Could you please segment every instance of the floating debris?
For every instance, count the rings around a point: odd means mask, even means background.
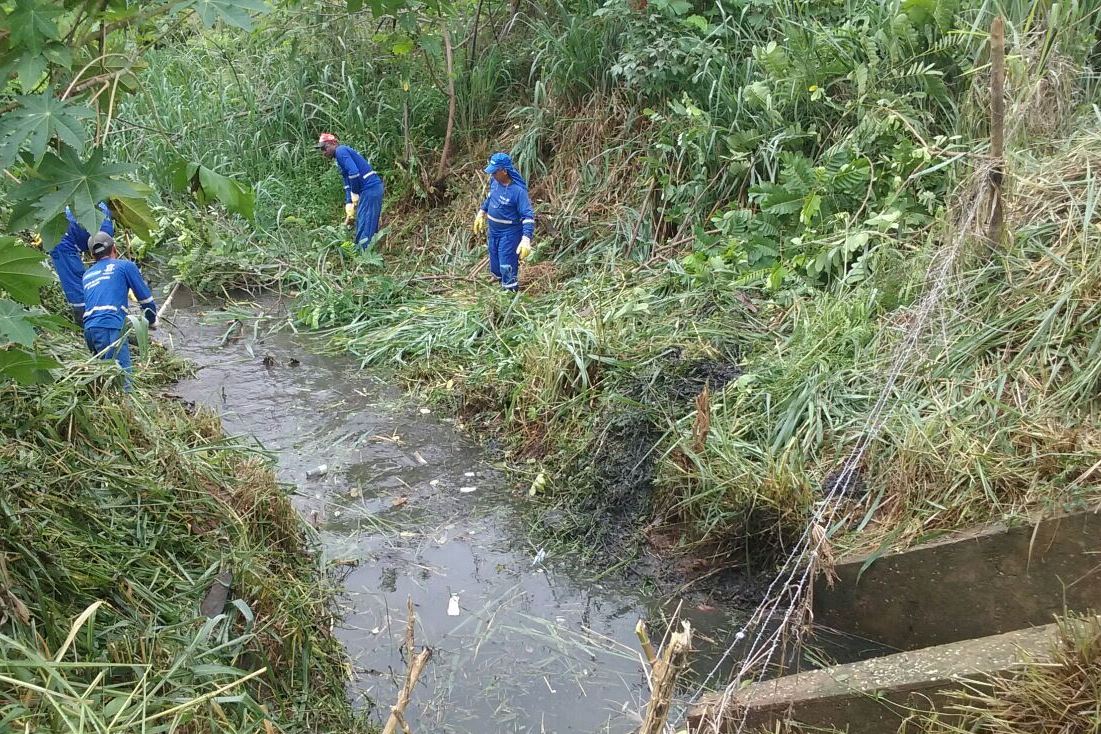
[[[429,463],[422,456],[419,451],[414,451],[414,457],[419,464],[423,465],[427,465]]]
[[[427,415],[431,413],[430,409],[425,407],[421,407],[423,408],[420,408],[420,413],[424,415]]]
[[[476,476],[475,472],[471,471],[466,471],[468,472],[464,472],[464,476],[469,478],[474,477]]]
[[[459,594],[451,594],[449,600],[447,611],[447,616],[459,616],[461,612],[459,604]]]
[[[358,498],[362,497],[362,493],[361,488],[355,487],[348,491],[348,496],[351,498]]]
[[[393,508],[397,508],[405,505],[408,501],[408,496],[399,496],[392,501],[391,506]]]
[[[464,493],[470,493],[475,492],[477,488],[473,486],[465,486],[459,488],[459,492]]]
[[[306,475],[306,479],[315,479],[320,478],[326,475],[328,471],[328,467],[327,464],[322,464],[311,470],[307,470]]]
[[[544,561],[546,557],[546,553],[545,549],[541,548],[535,556],[532,563],[532,568],[538,565]]]
[[[440,483],[440,479],[434,479],[429,481],[429,485],[433,487],[437,487]]]

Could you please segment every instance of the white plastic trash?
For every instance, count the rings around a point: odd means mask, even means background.
[[[315,468],[306,472],[307,479],[316,479],[324,476],[328,472],[328,468],[327,464],[321,464]]]
[[[461,612],[459,604],[459,594],[451,594],[449,599],[447,611],[447,616],[459,616]]]

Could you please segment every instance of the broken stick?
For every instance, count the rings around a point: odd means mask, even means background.
[[[652,669],[651,682],[651,698],[647,707],[646,716],[639,734],[663,734],[668,717],[677,679],[687,660],[691,645],[691,625],[685,621],[680,632],[672,633]]]
[[[405,711],[411,699],[412,693],[431,655],[431,649],[426,647],[413,656],[415,612],[412,601],[410,597],[407,601],[408,614],[406,636],[407,653],[411,656],[405,680],[383,730],[383,734],[395,734],[399,727],[405,734],[409,734],[410,729],[405,719]]]

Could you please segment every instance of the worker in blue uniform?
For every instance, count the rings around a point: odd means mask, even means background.
[[[83,284],[85,308],[83,321],[86,344],[92,353],[105,360],[116,360],[126,374],[125,389],[129,391],[132,368],[128,342],[124,333],[128,312],[129,293],[133,292],[151,328],[156,328],[157,308],[151,291],[133,262],[118,258],[113,237],[100,231],[93,237],[90,249],[95,261],[83,275]]]
[[[59,242],[49,252],[55,270],[74,319],[78,325],[82,322],[84,307],[83,285],[82,280],[86,268],[80,254],[89,251],[90,234],[77,220],[68,206],[64,212],[69,223],[67,230]],[[104,217],[99,231],[113,236],[114,230],[112,218],[106,203],[101,202],[98,206]]]
[[[519,262],[531,255],[531,239],[534,233],[535,217],[528,193],[527,182],[516,169],[509,155],[502,152],[492,154],[485,171],[490,177],[489,193],[479,210],[474,221],[474,231],[479,234],[486,231],[488,222],[488,246],[490,271],[506,290],[515,291],[519,287]]]
[[[348,146],[340,144],[336,136],[329,133],[321,133],[317,146],[325,157],[335,160],[344,180],[346,225],[355,224],[355,244],[361,252],[369,248],[378,230],[384,193],[384,186],[381,178],[362,155]]]

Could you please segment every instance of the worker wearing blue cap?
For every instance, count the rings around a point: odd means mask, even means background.
[[[489,194],[477,213],[474,224],[474,231],[479,234],[486,231],[488,222],[488,246],[490,271],[507,291],[518,290],[519,263],[521,259],[527,259],[531,252],[531,239],[534,233],[535,217],[529,196],[526,181],[515,168],[509,155],[501,151],[492,155],[485,170],[490,176]]]
[[[134,263],[117,257],[114,239],[103,231],[93,237],[90,250],[95,262],[83,275],[83,288],[86,305],[83,324],[86,343],[91,352],[103,360],[116,360],[125,373],[125,390],[130,391],[131,361],[128,342],[124,330],[128,312],[129,295],[132,291],[140,306],[150,327],[155,329],[157,320],[157,307],[151,291]]]
[[[59,242],[50,250],[49,254],[74,319],[78,325],[82,323],[85,305],[82,279],[85,272],[85,266],[80,253],[89,252],[90,233],[77,220],[70,208],[66,207],[65,213],[68,223],[67,230]],[[110,212],[106,204],[102,202],[97,205],[104,217],[99,231],[113,236],[114,232],[113,223]]]

